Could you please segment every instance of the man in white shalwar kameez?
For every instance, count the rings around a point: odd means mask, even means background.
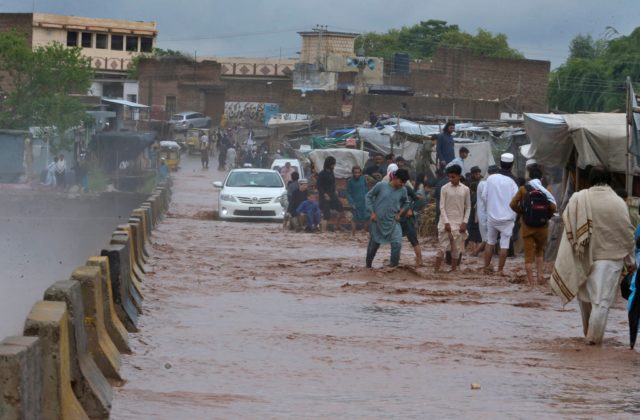
[[[604,335],[609,309],[614,303],[623,268],[635,271],[635,255],[634,228],[631,224],[626,204],[609,186],[611,179],[609,171],[603,167],[593,167],[589,175],[591,188],[574,193],[563,213],[564,229],[551,281],[553,291],[560,296],[565,304],[577,296],[582,316],[584,334],[589,344],[601,344]]]

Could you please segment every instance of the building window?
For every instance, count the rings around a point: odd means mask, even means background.
[[[76,47],[78,44],[78,32],[73,31],[69,31],[68,33],[67,31],[67,46],[70,47]]]
[[[126,39],[126,51],[133,52],[137,52],[138,50],[138,37],[134,36],[127,36]]]
[[[122,51],[124,46],[124,36],[122,35],[112,35],[111,38],[111,50],[113,50]]]
[[[92,48],[93,46],[92,40],[93,36],[93,34],[89,32],[82,32],[81,43],[82,47],[85,48]]]
[[[141,41],[140,44],[141,46],[140,51],[143,52],[152,52],[153,50],[153,38],[149,37],[141,37]]]
[[[97,35],[96,33],[96,48],[99,49],[107,49],[108,47],[108,35],[106,34],[102,34],[98,33]]]
[[[175,113],[176,111],[176,97],[174,96],[166,96],[165,103],[165,109],[166,113],[169,117]]]

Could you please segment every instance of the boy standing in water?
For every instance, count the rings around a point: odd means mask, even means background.
[[[470,192],[469,188],[461,183],[461,167],[457,165],[452,165],[446,169],[449,182],[442,187],[440,197],[440,218],[438,224],[438,231],[439,249],[435,264],[435,270],[439,271],[444,256],[447,250],[451,252],[451,261],[452,271],[456,271],[458,267],[458,263],[464,248],[464,243],[467,236],[467,222],[469,218],[471,210],[471,205]]]

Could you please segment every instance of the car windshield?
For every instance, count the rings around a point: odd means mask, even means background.
[[[176,115],[172,115],[171,120],[181,120],[183,119],[183,115],[177,114]]]
[[[272,172],[253,172],[244,171],[240,172],[234,172],[230,174],[225,185],[231,187],[253,187],[276,188],[284,187],[281,177],[277,174]]]

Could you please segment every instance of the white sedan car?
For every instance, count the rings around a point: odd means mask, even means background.
[[[268,169],[247,168],[233,169],[228,173],[224,182],[213,182],[214,187],[219,188],[220,192],[218,203],[218,214],[221,219],[238,218],[265,219],[271,219],[284,220],[285,210],[282,204],[286,198],[286,190],[283,179],[278,172]]]

